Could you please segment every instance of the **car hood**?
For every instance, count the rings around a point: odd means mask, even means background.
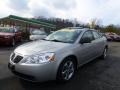
[[[0,36],[13,36],[13,33],[10,33],[0,32]]]
[[[20,54],[23,55],[30,55],[34,54],[38,52],[44,53],[45,52],[56,52],[56,51],[66,47],[72,44],[67,43],[55,42],[51,41],[37,40],[39,41],[35,41],[24,44],[20,46],[15,49],[15,52]]]

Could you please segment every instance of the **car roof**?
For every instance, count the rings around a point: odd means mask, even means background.
[[[83,27],[66,27],[69,29],[83,29]]]
[[[97,31],[94,29],[87,28],[81,27],[69,27],[65,29],[77,30],[85,31],[89,30],[93,30]]]

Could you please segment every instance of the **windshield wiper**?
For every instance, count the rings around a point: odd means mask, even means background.
[[[49,41],[59,42],[68,43],[66,42],[55,39],[50,40],[48,39],[43,38],[42,40]]]
[[[66,43],[68,42],[57,40],[58,39],[54,39],[49,41],[60,42]]]
[[[61,42],[62,42],[62,41],[55,39],[49,41]]]
[[[44,38],[40,40],[50,41]]]
[[[49,41],[61,42],[61,41],[55,39],[51,40],[43,38],[42,40]]]

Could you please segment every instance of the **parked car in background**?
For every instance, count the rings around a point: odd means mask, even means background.
[[[31,31],[30,40],[39,40],[45,38],[47,35],[47,33],[43,30],[38,29],[34,29]]]
[[[86,29],[64,28],[66,29],[59,30],[49,35],[44,39],[42,40],[38,40],[34,42],[30,42],[25,44],[18,47],[12,52],[8,66],[9,68],[13,73],[21,78],[26,80],[38,82],[39,81],[56,80],[64,82],[66,82],[72,79],[75,74],[75,73],[78,68],[79,67],[89,62],[98,57],[101,57],[103,60],[105,57],[106,59],[108,46],[106,37],[103,36],[98,32],[94,30]]]
[[[117,33],[108,32],[106,33],[105,34],[108,41],[120,41],[120,35],[115,34]]]
[[[114,34],[113,38],[114,36],[113,40],[116,41],[120,41],[120,35],[116,34]]]
[[[21,41],[22,37],[22,34],[18,29],[10,27],[0,27],[0,44],[10,45],[14,46],[17,42]]]
[[[108,41],[113,41],[113,39],[110,33],[105,33],[105,35]]]
[[[49,35],[50,34],[51,34],[55,32],[56,31],[50,31]]]

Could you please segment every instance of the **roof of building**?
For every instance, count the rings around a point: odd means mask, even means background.
[[[8,17],[1,18],[0,21],[7,19],[8,20],[9,19],[10,20],[19,21],[24,23],[31,24],[39,25],[43,27],[54,28],[56,28],[56,25],[55,25],[48,23],[38,20],[35,19],[25,18],[13,15],[9,15]]]

